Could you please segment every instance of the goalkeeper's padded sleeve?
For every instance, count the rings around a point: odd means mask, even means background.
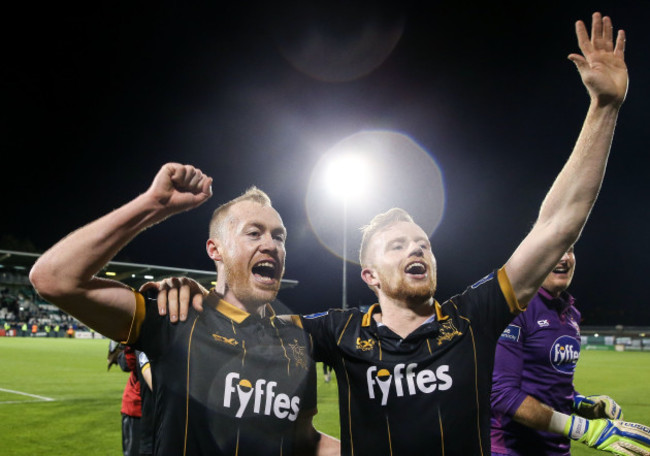
[[[575,393],[573,401],[573,410],[579,415],[589,419],[606,418],[617,420],[623,420],[623,413],[621,408],[611,397],[604,395],[595,395],[585,396]]]
[[[650,456],[650,427],[640,424],[616,420],[602,419],[589,420],[572,414],[566,422],[563,434],[572,439],[594,448],[623,456]]]

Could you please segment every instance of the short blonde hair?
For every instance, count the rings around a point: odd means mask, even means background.
[[[266,193],[255,186],[251,186],[241,195],[221,205],[215,209],[212,215],[209,226],[209,238],[221,238],[223,233],[223,225],[229,210],[232,206],[240,202],[247,201],[251,201],[264,206],[272,207],[271,199]]]
[[[366,267],[366,258],[368,245],[372,237],[378,232],[397,222],[409,222],[414,223],[413,218],[404,210],[396,207],[375,216],[368,225],[366,225],[361,228],[362,238],[359,256],[360,263],[362,267]]]

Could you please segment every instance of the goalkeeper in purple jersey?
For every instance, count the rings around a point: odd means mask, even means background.
[[[573,383],[574,372],[580,353],[580,313],[574,305],[574,298],[566,291],[572,281],[576,262],[574,248],[571,247],[547,277],[536,295],[530,302],[526,311],[518,315],[501,335],[497,347],[493,372],[491,450],[493,456],[536,456],[570,456],[570,439],[568,434],[575,418],[588,427],[580,438],[589,433],[589,426],[594,434],[599,424],[611,425],[613,432],[619,431],[621,426],[648,431],[647,427],[630,423],[611,421],[623,419],[622,409],[608,396],[584,396],[575,391]],[[612,448],[600,448],[619,454],[650,454],[639,448],[634,451],[612,446]],[[627,442],[618,441],[615,445],[622,445]],[[570,417],[573,412],[578,416]],[[551,426],[556,426],[553,433]]]

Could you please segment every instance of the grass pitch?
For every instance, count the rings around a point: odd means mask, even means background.
[[[82,454],[86,456],[121,456],[121,397],[128,375],[116,366],[106,371],[107,339],[86,340],[43,338],[3,338],[0,342],[0,439],[3,456],[49,456]],[[648,390],[650,375],[650,353],[622,352],[582,351],[575,382],[578,390],[584,394],[609,394],[624,408],[625,420],[650,424],[650,394]],[[324,382],[320,364],[318,386],[319,412],[315,419],[317,429],[339,438],[337,392],[336,381],[333,374],[330,384]],[[574,456],[605,454],[577,444],[572,451]]]

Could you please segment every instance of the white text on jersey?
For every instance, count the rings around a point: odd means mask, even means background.
[[[242,379],[235,383],[241,376],[235,372],[231,372],[226,376],[224,396],[224,407],[231,408],[231,402],[233,393],[237,393],[239,403],[239,407],[235,416],[240,419],[246,410],[252,396],[254,396],[252,412],[256,414],[271,415],[281,419],[287,419],[291,421],[295,421],[299,411],[300,400],[299,396],[290,397],[285,393],[276,394],[274,390],[277,385],[276,381],[268,381],[264,379],[258,379],[255,383],[254,388],[250,381],[246,379]]]
[[[407,365],[400,363],[395,366],[392,375],[388,369],[382,369],[378,371],[376,366],[369,367],[366,373],[369,397],[375,399],[375,385],[379,386],[382,398],[381,405],[386,405],[392,385],[394,385],[395,395],[400,398],[406,394],[415,396],[418,392],[427,394],[432,393],[436,390],[442,391],[450,389],[453,382],[449,373],[449,365],[442,365],[437,368],[435,372],[428,369],[424,369],[416,373],[417,363],[411,363]]]

